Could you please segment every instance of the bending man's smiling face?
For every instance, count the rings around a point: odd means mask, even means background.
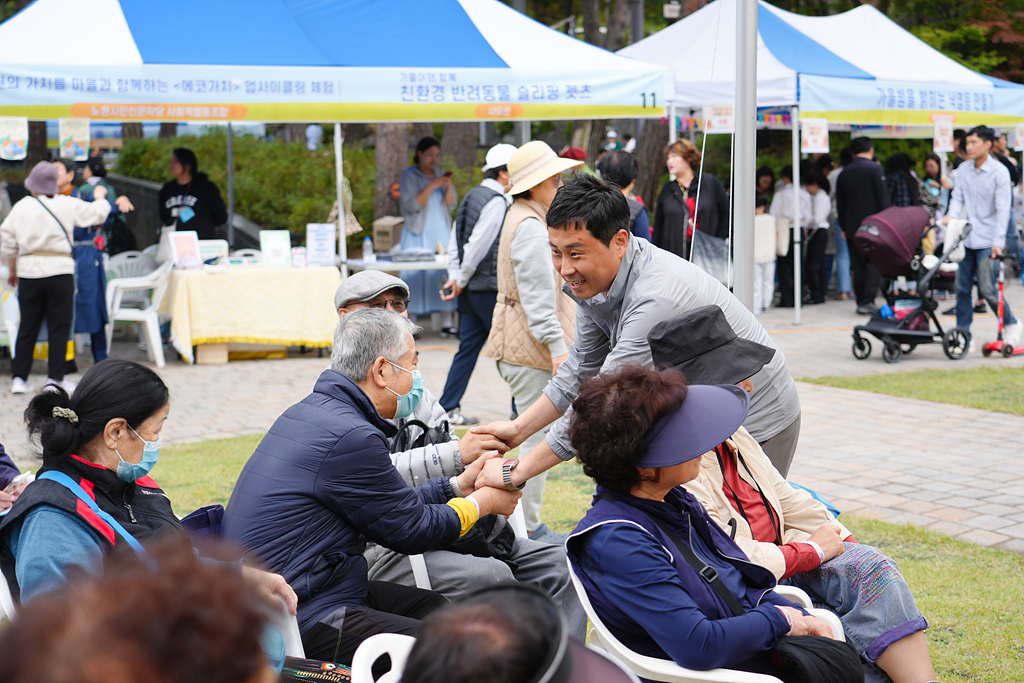
[[[581,225],[560,229],[549,227],[548,232],[554,266],[571,289],[574,296],[580,299],[589,299],[599,293],[607,293],[616,277],[620,263],[625,254],[630,237],[626,230],[618,230],[607,246],[592,235],[586,227]]]

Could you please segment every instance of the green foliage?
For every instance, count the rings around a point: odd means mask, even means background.
[[[279,140],[269,141],[250,135],[235,135],[234,140],[235,210],[266,229],[288,229],[304,235],[306,223],[326,221],[336,196],[336,184],[333,148],[325,146],[312,155],[301,143],[287,144]],[[156,138],[126,140],[118,160],[117,173],[163,183],[169,180],[167,165],[174,147],[187,147],[196,153],[201,168],[227,197],[226,130],[211,127],[203,135],[164,139]],[[353,192],[352,209],[367,234],[372,223],[375,168],[374,149],[348,145],[343,154],[344,171]]]
[[[991,49],[990,31],[980,26],[968,24],[962,24],[949,31],[932,25],[916,26],[910,29],[914,35],[930,45],[968,68],[987,75],[1008,60],[1006,57],[998,55],[995,49]]]

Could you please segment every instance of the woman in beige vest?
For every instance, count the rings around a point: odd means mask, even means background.
[[[483,355],[496,359],[499,372],[509,385],[517,406],[523,410],[535,402],[562,361],[567,358],[575,327],[575,305],[561,289],[562,281],[552,262],[545,217],[547,209],[561,184],[561,172],[581,166],[581,161],[559,158],[545,142],[533,141],[519,148],[506,165],[512,179],[510,191],[514,200],[506,215],[500,237],[497,268],[498,292],[490,333]],[[532,478],[526,485],[522,502],[526,525],[532,539],[561,544],[566,535],[550,531],[540,520],[539,512],[543,497],[544,475]],[[528,453],[545,435],[540,431],[521,445],[521,453]]]

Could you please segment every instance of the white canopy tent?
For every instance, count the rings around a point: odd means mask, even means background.
[[[790,107],[792,126],[798,131],[800,116],[827,119],[830,124],[897,125],[932,125],[937,121],[952,121],[956,126],[1011,125],[1024,120],[1024,86],[979,74],[957,63],[909,33],[872,6],[864,5],[839,15],[816,17],[792,14],[759,0],[757,15],[757,107]],[[737,0],[717,0],[682,20],[618,53],[669,68],[672,84],[669,106],[670,120],[674,122],[676,109],[704,110],[709,105],[735,103]],[[794,183],[799,186],[799,133],[794,135],[793,155]],[[796,321],[800,320],[800,267],[794,268]],[[800,259],[799,231],[795,232],[795,259]],[[752,255],[738,266],[752,272]],[[737,173],[754,174],[754,169],[736,169]],[[675,125],[670,126],[671,136],[675,139]]]

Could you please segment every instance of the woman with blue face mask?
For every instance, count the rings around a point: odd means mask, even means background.
[[[133,552],[152,539],[167,534],[189,537],[172,509],[169,499],[149,475],[159,460],[162,429],[170,410],[168,387],[151,369],[129,361],[107,360],[90,367],[71,396],[59,387],[49,388],[33,398],[25,413],[30,436],[42,446],[42,464],[35,481],[27,487],[7,514],[0,518],[0,568],[16,600],[23,601],[49,590],[80,573],[101,574],[106,558],[124,552]],[[282,577],[244,566],[242,577],[255,583],[259,591],[282,596],[294,614],[296,597]]]

